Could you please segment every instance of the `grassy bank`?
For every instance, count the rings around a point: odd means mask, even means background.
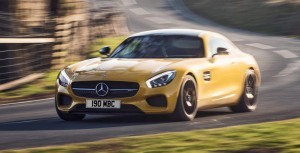
[[[181,132],[161,134],[129,137],[106,140],[88,143],[73,144],[60,146],[54,146],[42,148],[36,148],[21,150],[2,151],[5,153],[13,153],[17,152],[28,153],[33,153],[37,152],[41,153],[56,152],[64,152],[68,153],[75,152],[83,152],[87,153],[102,152],[130,152],[134,153],[141,152],[226,152],[245,152],[249,151],[258,152],[300,152],[300,119],[289,120],[276,122],[257,124],[239,126],[206,130],[198,130],[186,132]]]
[[[37,97],[35,98],[43,97],[47,97],[47,95],[53,94],[54,90],[55,81],[58,74],[58,71],[53,70],[46,73],[44,78],[42,78],[32,83],[22,86],[18,88],[6,91],[0,92],[0,103],[7,102],[11,101],[12,102],[16,102],[10,100],[17,99],[26,99],[30,97]]]
[[[0,92],[0,103],[9,102],[16,102],[13,100],[17,100],[31,98],[45,98],[50,96],[54,97],[52,95],[54,92],[55,81],[59,71],[57,70],[52,70],[48,72],[47,71],[44,78],[38,80],[26,85],[19,87],[15,89],[2,92]],[[127,37],[121,36],[119,37],[115,37],[103,38],[99,39],[91,46],[91,50],[92,50],[89,57],[91,58],[96,57],[101,57],[101,56],[98,51],[98,50],[104,46],[111,46],[112,50]]]
[[[187,7],[191,9],[195,13],[215,21],[222,24],[238,28],[244,29],[271,34],[280,35],[300,36],[300,0],[242,0],[230,0],[226,1],[222,0],[203,0],[199,1],[191,0],[183,0]]]
[[[119,37],[114,37],[102,38],[95,41],[94,45],[92,45],[91,49],[92,51],[90,55],[90,57],[101,57],[100,52],[99,54],[99,50],[105,46],[109,46],[111,47],[111,51],[112,51],[122,42],[128,37],[125,36],[117,36]]]

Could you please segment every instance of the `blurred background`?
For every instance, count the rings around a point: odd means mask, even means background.
[[[57,75],[58,71],[67,65],[82,60],[100,56],[97,51],[102,45],[111,45],[113,49],[118,43],[125,39],[130,33],[127,27],[130,22],[125,15],[128,11],[121,8],[119,1],[115,0],[10,0],[0,0],[0,101],[5,102],[11,99],[22,98],[20,99],[46,97],[53,93],[54,87],[54,81]],[[194,13],[226,26],[274,35],[282,35],[290,37],[299,38],[300,32],[300,0],[253,0],[249,1],[229,0],[203,0],[199,1],[191,0],[182,0],[182,3]],[[146,27],[138,21],[131,29],[147,29],[148,25]],[[136,2],[131,0],[121,0],[126,6],[135,5]],[[133,9],[138,14],[147,16],[148,12],[143,10]],[[152,4],[144,2],[159,8],[163,8],[163,2],[158,2]],[[172,0],[176,5],[176,1]],[[179,16],[181,12],[177,12]],[[157,23],[162,22],[158,20]],[[165,23],[170,22],[166,20]]]
[[[105,143],[100,142],[91,144],[75,145],[71,147],[62,146],[60,152],[72,152],[96,152],[100,149],[104,152],[122,152],[122,147],[133,152],[160,152],[181,152],[185,151],[196,152],[227,152],[232,149],[234,153],[251,152],[300,152],[300,119],[275,123],[256,125],[250,125],[245,128],[239,126],[230,129],[229,126],[297,118],[300,116],[299,94],[300,86],[300,0],[0,0],[0,149],[14,149],[82,142],[88,142],[103,139],[146,134],[158,134],[166,132],[170,134],[153,136],[138,137]],[[213,31],[223,34],[235,43],[241,50],[254,56],[260,67],[262,74],[262,85],[259,90],[259,106],[257,111],[252,113],[232,113],[226,108],[221,108],[199,112],[196,119],[190,122],[171,122],[163,117],[128,116],[124,115],[108,116],[89,116],[84,122],[63,122],[58,118],[54,106],[54,89],[55,81],[59,71],[66,66],[79,61],[96,57],[101,57],[97,50],[108,44],[113,49],[130,34],[142,31],[167,28],[187,28]],[[194,132],[189,130],[214,128],[227,127],[229,128]],[[177,131],[191,131],[188,133],[171,134]],[[56,148],[46,152],[59,152]],[[38,149],[27,152],[40,152]]]
[[[199,1],[191,0],[183,0],[187,7],[191,9],[195,13],[213,20],[224,25],[252,31],[260,32],[269,34],[274,35],[296,36],[300,36],[300,0],[242,0],[244,1],[236,0],[197,0]]]
[[[123,35],[127,35],[128,31],[124,25],[123,18],[120,11],[115,3],[108,0],[97,3],[92,1],[80,0],[1,0],[0,3],[0,100],[5,101],[11,98],[25,98],[31,96],[45,96],[53,92],[53,87],[57,72],[65,66],[74,62],[97,56],[96,51],[101,43],[101,38]]]

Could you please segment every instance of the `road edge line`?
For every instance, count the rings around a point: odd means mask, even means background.
[[[53,98],[44,98],[46,99],[42,99],[32,100],[24,101],[13,103],[0,104],[0,108],[2,106],[7,106],[21,104],[25,104],[32,103],[40,101],[51,100],[55,99]]]

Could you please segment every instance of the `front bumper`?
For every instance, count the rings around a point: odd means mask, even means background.
[[[64,87],[60,85],[56,80],[56,104],[57,108],[61,111],[73,113],[83,113],[87,114],[94,113],[134,113],[157,114],[165,114],[172,113],[175,109],[181,81],[180,78],[175,78],[171,83],[165,86],[156,88],[148,88],[145,82],[138,82],[140,86],[138,91],[135,95],[131,97],[121,98],[115,98],[111,97],[110,99],[121,100],[121,109],[96,109],[92,108],[88,109],[84,107],[87,99],[92,99],[90,98],[80,97],[75,95],[72,90],[71,85]],[[165,97],[166,106],[161,106],[157,105],[153,106],[153,104],[149,103],[149,99],[158,100],[155,104],[159,104],[160,102],[157,97]],[[60,105],[59,101],[62,94],[71,98],[71,104],[67,105]],[[109,81],[115,81],[114,79]],[[131,79],[127,81],[132,81]],[[104,97],[103,99],[108,99]]]

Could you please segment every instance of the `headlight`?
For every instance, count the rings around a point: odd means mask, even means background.
[[[69,85],[70,81],[69,77],[68,76],[65,71],[66,70],[62,70],[59,75],[58,80],[60,85],[66,87]]]
[[[147,86],[150,88],[154,88],[164,86],[168,84],[175,78],[176,72],[177,71],[169,71],[162,73],[153,77],[146,81]]]

